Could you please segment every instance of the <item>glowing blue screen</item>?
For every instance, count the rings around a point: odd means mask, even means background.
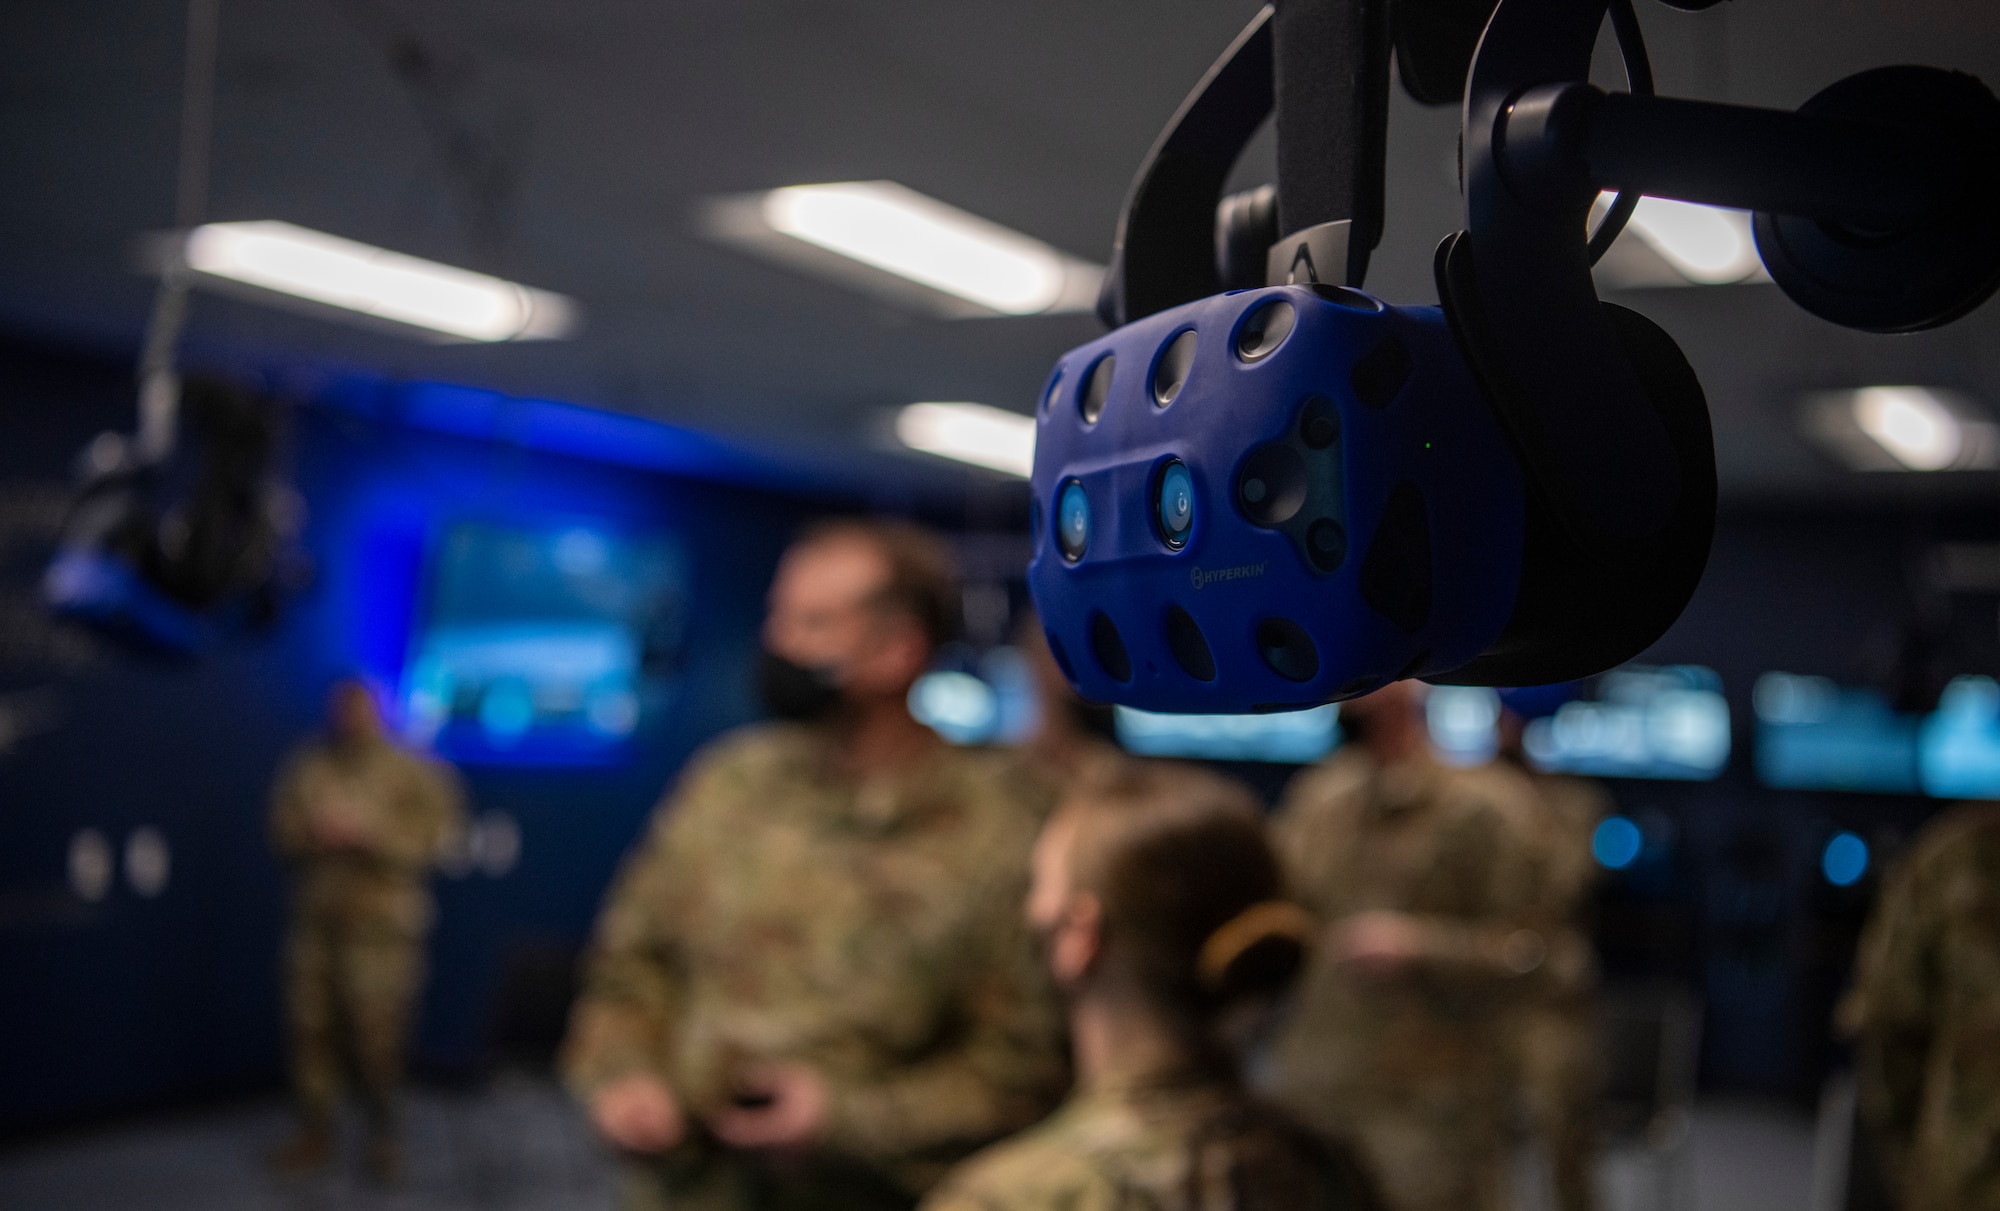
[[[1543,770],[1603,777],[1709,780],[1718,776],[1727,763],[1731,745],[1730,715],[1719,677],[1709,669],[1690,665],[1657,667],[1629,665],[1597,677],[1591,697],[1563,703],[1554,716],[1531,721],[1524,730],[1523,745],[1531,761]]]
[[[1965,676],[1954,679],[1942,694],[1938,709],[1923,722],[1918,737],[1918,774],[1924,793],[1941,798],[2000,798],[2000,683],[1987,676]]]
[[[1917,794],[1918,790],[1918,719],[1895,713],[1885,699],[1871,690],[1839,686],[1827,678],[1774,672],[1760,676],[1752,692],[1757,721],[1755,766],[1759,781],[1774,788]]]
[[[1292,763],[1311,763],[1331,752],[1338,739],[1337,707],[1331,704],[1305,710],[1245,715],[1165,714],[1118,707],[1114,716],[1118,742],[1130,753],[1149,756]]]
[[[685,571],[676,547],[664,538],[621,535],[588,525],[531,529],[466,522],[447,530],[434,556],[427,600],[402,685],[404,729],[411,739],[458,761],[521,764],[599,763],[619,757],[676,664],[686,617]]]

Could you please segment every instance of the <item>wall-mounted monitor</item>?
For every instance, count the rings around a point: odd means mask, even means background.
[[[1895,712],[1881,695],[1870,689],[1842,686],[1825,677],[1773,672],[1759,677],[1753,698],[1757,713],[1757,772],[1762,783],[1777,788],[1929,795],[1938,798],[2000,798],[2000,684],[1987,675],[1963,675],[1949,681],[1934,712],[1920,716]]]
[[[1330,704],[1305,710],[1243,715],[1166,714],[1116,707],[1115,724],[1119,744],[1128,752],[1143,756],[1305,764],[1321,759],[1337,745],[1339,736],[1336,705]]]
[[[1602,777],[1703,780],[1716,778],[1727,765],[1731,744],[1730,714],[1718,675],[1706,668],[1692,665],[1660,666],[1629,665],[1594,678],[1582,696],[1562,705],[1553,716],[1532,720],[1523,731],[1523,746],[1530,760],[1542,770]]]
[[[1870,689],[1842,686],[1824,677],[1770,671],[1760,676],[1753,688],[1753,706],[1756,714],[1755,767],[1759,781],[1772,788],[1913,794],[1919,792],[1919,718],[1896,713],[1881,695]]]
[[[433,557],[425,601],[401,687],[404,728],[409,738],[461,763],[586,764],[616,760],[637,730],[649,700],[678,663],[686,616],[686,572],[676,544],[663,536],[621,534],[589,525],[537,528],[463,522],[445,530]]]
[[[1502,707],[1498,691],[1487,687],[1438,686],[1430,689],[1425,701],[1426,723],[1433,747],[1446,763],[1462,766],[1476,766],[1492,760],[1499,748],[1498,723]]]
[[[1012,645],[998,645],[975,657],[965,650],[941,653],[940,666],[920,677],[910,691],[908,703],[912,716],[955,745],[1018,744],[1033,734],[1039,722],[1039,706],[1032,674],[1024,654]]]
[[[1925,793],[1942,798],[2000,798],[2000,685],[1990,676],[1961,676],[1947,684],[1936,711],[1925,719],[1918,733],[1917,766],[1920,784]]]

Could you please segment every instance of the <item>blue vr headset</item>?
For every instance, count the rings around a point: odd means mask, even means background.
[[[1881,68],[1835,84],[1794,114],[1655,97],[1631,0],[1506,0],[1490,11],[1476,0],[1285,0],[1259,14],[1195,89],[1149,154],[1127,199],[1099,313],[1115,331],[1062,357],[1038,402],[1030,588],[1057,660],[1083,697],[1159,711],[1237,712],[1294,708],[1359,695],[1400,677],[1479,685],[1539,685],[1593,674],[1638,654],[1677,618],[1703,572],[1714,522],[1716,483],[1707,406],[1694,372],[1666,333],[1641,315],[1597,300],[1589,269],[1644,193],[1750,209],[1765,267],[1793,300],[1827,320],[1875,333],[1922,330],[1962,316],[2000,285],[2000,224],[1986,212],[2000,156],[2000,102],[1974,77],[1927,68]],[[1423,102],[1461,99],[1466,230],[1446,238],[1435,259],[1441,306],[1391,306],[1359,289],[1378,232],[1390,47],[1407,89]],[[1239,151],[1275,108],[1278,185],[1224,199],[1220,192]],[[1632,90],[1608,95],[1583,82],[1608,7]],[[1584,233],[1599,190],[1621,191],[1593,238]]]

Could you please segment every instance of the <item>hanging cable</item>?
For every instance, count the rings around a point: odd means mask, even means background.
[[[1651,67],[1641,28],[1631,0],[1609,0],[1609,16],[1621,54],[1629,92],[1635,95],[1653,95],[1655,88]],[[1641,195],[1635,191],[1623,190],[1616,197],[1588,241],[1589,260],[1593,265],[1598,262],[1623,230],[1634,211]]]
[[[174,237],[164,264],[143,341],[140,363],[136,460],[143,465],[160,462],[173,452],[181,392],[176,356],[187,315],[192,276],[185,262],[185,238],[202,220],[208,201],[220,8],[221,0],[189,0],[176,180]]]

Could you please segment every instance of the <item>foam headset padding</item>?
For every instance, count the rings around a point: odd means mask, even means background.
[[[1645,316],[1614,304],[1602,303],[1620,346],[1632,363],[1652,405],[1667,428],[1681,475],[1681,494],[1666,527],[1608,560],[1590,557],[1571,538],[1535,476],[1526,477],[1527,503],[1522,577],[1514,611],[1501,637],[1472,663],[1429,681],[1474,685],[1537,685],[1577,679],[1632,659],[1657,640],[1680,615],[1705,570],[1714,527],[1717,487],[1710,419],[1699,379],[1670,335]],[[1461,338],[1477,325],[1458,324]],[[1470,356],[1476,368],[1486,359]]]

